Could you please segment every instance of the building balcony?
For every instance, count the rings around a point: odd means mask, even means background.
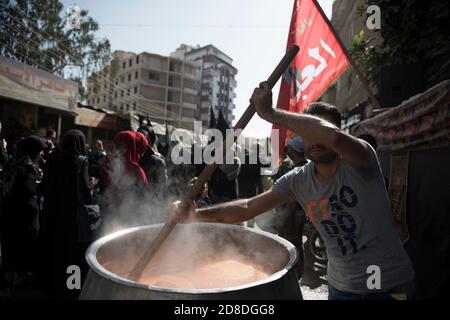
[[[168,105],[176,106],[179,107],[180,106],[180,102],[178,101],[173,101],[176,99],[168,99],[167,102]]]
[[[165,99],[159,99],[154,97],[150,97],[146,95],[141,94],[141,95],[143,98],[144,99],[139,99],[139,104],[147,105],[145,104],[152,105],[156,104],[159,106],[163,106],[165,103]]]
[[[141,69],[149,71],[151,71],[159,73],[164,73],[164,75],[167,71],[167,69],[160,68],[155,66],[147,65],[143,65],[141,68]]]
[[[191,89],[193,88],[184,87],[183,90],[183,92],[194,96],[197,96],[198,93],[197,90]]]
[[[168,88],[168,90],[174,91],[181,92],[181,88],[180,87],[172,86],[174,85],[170,85],[166,88]]]
[[[151,82],[147,80],[142,80],[141,83],[143,85],[149,86],[161,89],[166,89],[166,86],[165,85],[161,83],[157,83]]]
[[[189,79],[195,81],[197,80],[197,77],[195,73],[187,73],[187,72],[183,74],[184,78]]]
[[[197,109],[197,105],[192,103],[186,102],[184,101],[183,103],[183,107],[190,109],[196,110]]]
[[[193,121],[197,119],[194,117],[188,117],[184,116],[180,118],[182,119],[180,120],[185,121]]]
[[[211,68],[207,68],[203,70],[203,76],[206,77],[215,77],[219,75],[219,72]]]

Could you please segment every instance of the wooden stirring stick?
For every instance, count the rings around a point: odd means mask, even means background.
[[[177,221],[172,218],[167,221],[149,247],[144,253],[129,274],[129,278],[134,281],[138,281],[140,278],[143,271],[162,244],[176,225]],[[188,210],[188,201],[194,201],[211,175],[212,175],[218,166],[215,162],[214,164],[210,164],[205,167],[196,181],[183,200],[180,205],[180,210]],[[267,81],[270,87],[272,88],[288,67],[293,59],[299,51],[299,46],[293,45],[287,52],[269,77]],[[255,109],[253,105],[250,104],[233,129],[244,129],[255,113]],[[226,143],[222,145],[226,150]]]

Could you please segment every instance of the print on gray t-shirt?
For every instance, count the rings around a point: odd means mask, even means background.
[[[371,274],[367,272],[367,268],[371,265],[379,266],[381,273],[381,291],[387,291],[393,287],[411,280],[414,274],[410,261],[394,227],[388,198],[381,169],[375,152],[371,146],[367,145],[370,152],[370,162],[368,168],[358,168],[341,159],[337,169],[333,176],[325,181],[319,181],[314,171],[314,163],[310,162],[304,166],[296,168],[283,176],[273,185],[272,190],[294,199],[301,205],[316,228],[320,233],[326,245],[328,258],[328,282],[338,290],[356,293],[367,293],[372,291],[367,286],[367,279]]]

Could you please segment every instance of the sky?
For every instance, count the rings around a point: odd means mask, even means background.
[[[268,77],[284,54],[286,49],[287,38],[294,0],[147,0],[129,0],[125,1],[97,0],[63,0],[64,6],[77,5],[88,12],[99,24],[101,29],[97,32],[99,38],[109,38],[113,50],[124,50],[138,53],[145,51],[167,56],[183,43],[191,45],[203,45],[213,44],[233,59],[233,65],[238,69],[236,95],[234,102],[236,106],[234,113],[236,122],[248,106],[248,101],[255,87]],[[269,136],[271,125],[255,115],[244,131],[244,135],[262,138]],[[333,0],[319,0],[318,2],[330,19]],[[278,95],[279,83],[273,89],[274,105]]]

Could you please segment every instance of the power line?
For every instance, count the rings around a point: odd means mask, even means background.
[[[36,65],[43,70],[49,73],[53,74],[54,73],[47,68],[38,63],[34,64]],[[6,47],[10,48],[12,50],[16,50],[10,46],[6,43],[0,40],[0,43]],[[15,54],[20,56],[25,59],[29,59],[25,55],[18,52],[15,53]]]
[[[180,110],[178,115],[171,111],[168,111],[168,109],[166,105],[165,112],[165,116],[166,118],[168,114],[175,114],[174,119],[177,119],[178,117],[178,120],[173,120],[171,121],[191,122],[189,121],[181,120],[181,116],[182,106],[180,102],[179,106]],[[101,21],[99,20],[104,20],[105,19],[98,19],[99,16],[101,18],[97,11],[96,15],[98,16],[97,19],[100,23]],[[90,9],[91,12],[94,13],[95,13],[94,10]],[[145,98],[141,94],[142,98]],[[159,106],[154,106],[157,107],[159,108]],[[166,103],[167,105],[167,102]]]
[[[150,116],[153,118],[160,120],[170,121],[174,121],[175,120],[168,118],[159,116],[161,115],[159,114],[149,112],[149,116]],[[38,63],[36,63],[37,66],[43,70],[48,72],[51,73],[52,73],[49,69],[45,67]],[[0,40],[0,43],[6,47],[10,48],[10,49],[14,50],[14,48],[13,48],[4,42]],[[24,55],[20,53],[16,53],[16,55],[18,55],[25,59],[28,58]],[[179,121],[185,122],[187,122],[183,120],[181,120]]]
[[[36,49],[32,47],[27,46],[22,40],[18,38],[13,34],[5,30],[4,32],[11,38],[12,38],[17,41],[15,41],[16,45],[19,45],[28,51],[30,51],[36,54],[37,56],[42,57],[47,61],[51,63],[52,62],[50,57],[46,56],[43,55],[42,52],[41,52]],[[25,58],[27,62],[28,61],[33,60],[32,58],[27,55]],[[10,49],[16,53],[17,53],[17,49],[12,47],[8,46]],[[54,71],[53,71],[49,73],[54,73]],[[21,56],[24,57],[24,55]],[[35,63],[37,62],[32,62]]]
[[[149,101],[149,99],[139,94],[131,94],[130,98],[122,99],[125,102],[134,102],[139,103],[139,101],[143,101],[147,106],[153,107],[159,109],[161,106],[156,105]],[[40,37],[41,35],[38,34],[28,26],[24,23],[22,21],[18,20],[9,13],[8,14],[11,18],[22,25],[29,30],[35,34]],[[13,10],[24,18],[28,20],[30,19],[23,14],[11,7],[8,7],[2,3],[0,5],[10,10]],[[104,79],[108,82],[113,86],[116,86],[126,91],[130,90],[129,88],[125,88],[119,85],[108,79]],[[46,34],[55,41],[63,47],[69,48],[63,44],[57,39],[53,36],[44,31],[45,35]],[[168,121],[191,122],[190,120],[184,120],[180,119],[181,111],[178,115],[178,119],[168,119]],[[60,50],[72,58],[75,58],[71,53],[63,49]],[[147,115],[152,115],[152,111],[146,110]],[[175,114],[171,111],[166,110],[165,113],[169,112],[171,114]],[[42,36],[43,40],[44,39],[48,41],[50,39]],[[85,66],[85,63],[81,60],[82,65],[80,66]],[[102,72],[104,71],[100,70],[96,73]],[[153,112],[155,115],[160,113]],[[180,109],[183,107],[179,104]],[[114,90],[111,87],[110,90]],[[132,99],[128,101],[126,99]],[[10,47],[13,51],[15,50]],[[135,99],[132,97],[136,97]]]
[[[185,25],[179,24],[180,25],[174,24],[137,24],[115,23],[108,23],[104,24],[99,24],[99,26],[108,27],[120,27],[143,28],[288,28],[288,25],[218,25],[184,24]]]
[[[160,116],[162,114],[150,111],[149,110],[148,115],[156,119],[164,120],[169,121],[173,121],[173,119],[168,118],[164,118]],[[54,73],[40,63],[36,63],[34,64],[43,70],[52,74]],[[14,50],[15,49],[6,43],[0,40],[0,43],[6,47],[7,47],[12,50]],[[23,54],[16,52],[15,54],[25,59],[28,59],[28,57]],[[131,100],[125,100],[125,99],[122,101],[127,102],[137,102],[139,101]]]

